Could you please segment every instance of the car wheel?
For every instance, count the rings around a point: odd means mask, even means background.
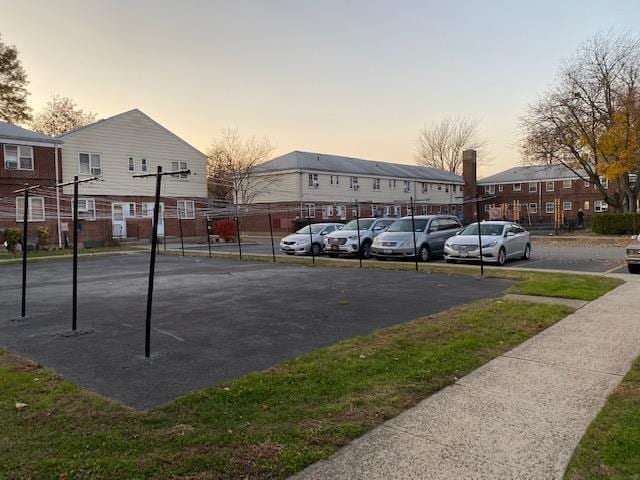
[[[501,247],[499,251],[497,259],[497,263],[499,266],[503,266],[506,262],[506,249],[505,251],[504,247]]]
[[[635,274],[640,273],[640,266],[636,264],[628,264],[628,269],[629,273]]]
[[[419,248],[418,253],[418,261],[422,262],[426,262],[430,261],[431,257],[430,250],[428,246],[427,245],[423,245]]]
[[[371,256],[371,243],[369,242],[364,242],[361,246],[360,252],[360,256],[365,259],[369,259]]]
[[[527,244],[524,251],[522,258],[522,260],[530,260],[531,256],[531,248],[530,244]]]
[[[313,243],[311,247],[311,251],[310,253],[314,256],[319,256],[321,252],[321,247],[319,244],[315,243]]]

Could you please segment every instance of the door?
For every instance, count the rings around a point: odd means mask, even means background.
[[[125,207],[124,203],[119,202],[115,203],[112,203],[112,238],[126,238],[126,226],[125,211]]]
[[[159,206],[160,206],[158,221],[158,227],[157,232],[158,236],[165,236],[164,221],[164,203],[160,202]],[[143,215],[148,218],[150,218],[153,225],[153,218],[154,202],[145,202],[144,206]]]
[[[504,245],[507,257],[512,257],[521,253],[519,245],[522,241],[518,238],[517,230],[513,225],[509,225],[506,229],[505,237],[503,245]]]

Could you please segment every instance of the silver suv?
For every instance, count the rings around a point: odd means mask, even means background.
[[[350,220],[341,230],[329,234],[325,237],[324,244],[325,250],[329,256],[336,257],[341,253],[345,253],[353,255],[360,255],[364,258],[369,258],[371,255],[371,247],[373,240],[395,221],[395,219],[385,218],[363,218],[358,220]],[[358,247],[358,221],[360,230],[360,250]]]
[[[409,216],[399,219],[390,226],[387,231],[377,237],[372,243],[372,253],[377,259],[382,260],[389,258],[414,258],[416,254],[419,261],[426,262],[443,253],[446,240],[456,234],[462,227],[457,217],[450,215],[422,215],[413,217]],[[414,248],[414,232],[415,234],[415,251]]]

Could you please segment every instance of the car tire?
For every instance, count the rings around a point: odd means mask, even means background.
[[[417,254],[418,256],[418,261],[421,262],[429,262],[431,259],[431,253],[428,245],[422,245],[418,250]]]
[[[523,255],[521,258],[521,259],[526,261],[530,260],[531,256],[531,248],[530,244],[527,244],[523,253]]]
[[[376,256],[376,258],[375,256],[376,260],[381,261],[386,261],[386,257]]]
[[[371,250],[371,242],[367,241],[366,240],[361,246],[359,254],[360,253],[361,258],[365,259],[369,259],[372,255]]]
[[[627,264],[629,273],[635,274],[640,273],[640,265],[634,264]]]
[[[498,254],[497,261],[497,265],[502,266],[504,266],[506,262],[507,258],[506,257],[506,251],[504,247],[501,247]]]
[[[319,256],[322,251],[322,247],[317,243],[313,243],[311,246],[311,248],[309,254],[317,257],[318,256]]]

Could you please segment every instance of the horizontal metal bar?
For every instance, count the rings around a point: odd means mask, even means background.
[[[28,190],[30,191],[31,190],[36,189],[40,187],[40,185],[37,185],[33,186],[25,187],[25,188],[14,191],[11,193],[23,193]]]
[[[75,181],[71,181],[57,184],[58,187],[62,187],[75,184],[76,183],[81,184],[79,183],[84,183],[92,181],[100,180],[99,178],[94,176],[95,177],[91,177],[84,179],[78,180],[77,182]]]
[[[160,175],[160,176],[185,174],[190,175],[191,173],[190,169],[185,169],[187,170],[167,171],[167,172],[140,174],[136,174],[132,175],[133,178],[137,178],[154,177]]]

